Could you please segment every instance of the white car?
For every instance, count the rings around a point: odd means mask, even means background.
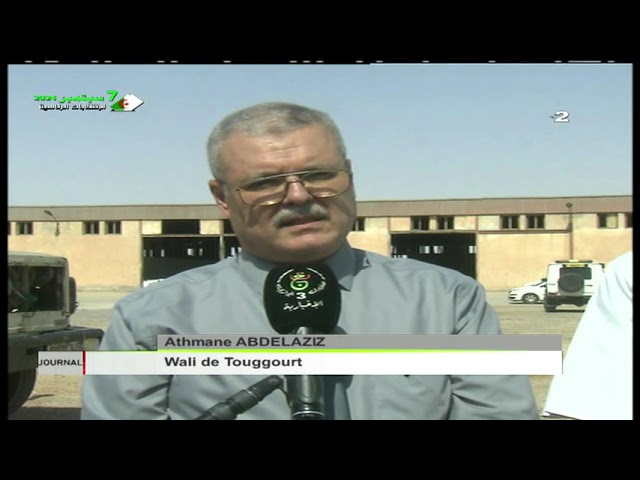
[[[546,286],[547,283],[546,278],[531,282],[519,287],[512,289],[508,292],[508,297],[510,302],[521,302],[527,304],[534,304],[542,302],[545,296]]]

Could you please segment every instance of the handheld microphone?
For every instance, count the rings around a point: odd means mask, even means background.
[[[274,375],[268,377],[237,393],[226,400],[215,405],[194,420],[234,420],[239,414],[243,413],[256,405],[272,392],[282,386],[283,380],[278,376]]]
[[[329,333],[336,327],[340,313],[341,299],[338,282],[332,270],[327,265],[318,264],[314,265],[296,265],[276,268],[270,271],[265,282],[264,293],[265,309],[271,326],[280,334],[298,334],[305,335]],[[286,376],[286,387],[291,416],[295,420],[320,420],[325,418],[323,377],[318,375]]]

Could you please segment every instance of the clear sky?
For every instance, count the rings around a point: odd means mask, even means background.
[[[205,151],[207,136],[217,121],[230,112],[258,102],[280,100],[304,104],[328,112],[341,128],[353,166],[358,200],[385,200],[612,195],[632,194],[632,66],[628,64],[454,64],[377,65],[166,65],[8,65],[8,201],[10,206],[115,205],[150,204],[204,204],[213,202],[206,183],[211,177]],[[69,96],[108,97],[107,90],[118,90],[118,98],[131,93],[145,102],[133,112],[111,112],[109,98],[105,98],[106,110],[40,110],[40,104],[52,105]],[[557,123],[552,117],[558,111],[568,112],[569,123]],[[57,102],[34,101],[36,95],[57,95]]]

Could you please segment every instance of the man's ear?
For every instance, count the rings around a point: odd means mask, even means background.
[[[223,182],[213,179],[209,181],[209,188],[216,202],[224,213],[228,216],[229,209],[226,197],[226,193]]]

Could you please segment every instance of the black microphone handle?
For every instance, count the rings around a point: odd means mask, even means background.
[[[286,376],[286,386],[292,420],[323,420],[325,416],[323,385],[323,377],[318,375],[302,375],[298,376]]]
[[[272,375],[235,394],[226,400],[215,405],[194,420],[234,420],[239,414],[243,413],[256,405],[271,393],[282,386],[283,382],[282,378],[276,375]]]
[[[324,381],[323,376],[319,375],[286,376],[286,386],[287,394],[292,420],[321,420],[325,419],[324,391]],[[309,327],[300,327],[295,333],[299,335],[311,335],[315,333]]]

